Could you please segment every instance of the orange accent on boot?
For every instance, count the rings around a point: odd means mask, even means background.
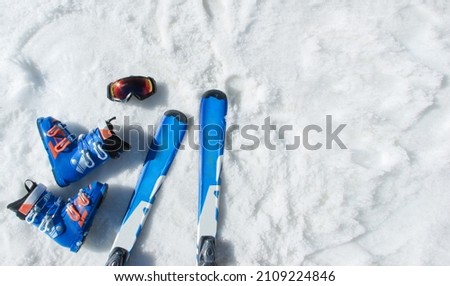
[[[71,142],[67,137],[62,139],[58,142],[58,138],[59,137],[55,137],[55,141],[57,141],[58,143],[55,145],[54,146],[52,142],[48,142],[48,148],[50,151],[54,159],[55,159],[58,157],[59,153],[65,150],[71,143]]]
[[[99,129],[102,139],[104,140],[112,136],[113,135],[112,132],[108,129]]]
[[[25,204],[21,205],[18,211],[24,215],[27,215],[29,213],[33,206],[32,204]]]
[[[66,211],[71,219],[74,221],[79,221],[81,217],[77,210],[75,208],[73,204],[69,203],[68,205],[67,203]]]
[[[43,186],[37,185],[37,186],[33,188],[33,190],[27,197],[20,206],[18,210],[18,211],[24,215],[28,215],[33,208],[36,204],[41,196],[45,193],[46,188]]]
[[[48,142],[48,147],[54,159],[56,159],[59,153],[59,152],[56,151],[55,146],[51,143],[53,142]]]
[[[87,196],[87,195],[82,192],[81,191],[78,195],[77,201],[79,205],[84,207],[88,205],[89,205],[90,202],[88,197]]]
[[[46,135],[49,137],[55,137],[59,135],[61,137],[66,137],[66,134],[63,129],[62,129],[57,125],[55,125],[47,131]]]
[[[70,144],[71,142],[67,137],[63,139],[55,146],[55,150],[58,154],[59,153],[65,150],[65,148],[67,148]]]
[[[56,125],[52,126],[47,132],[47,136],[52,137],[53,137],[59,133],[59,127]]]
[[[88,212],[85,210],[82,215],[79,221],[78,222],[79,226],[81,227],[83,226],[88,215]]]

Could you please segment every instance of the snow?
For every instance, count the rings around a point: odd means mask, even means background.
[[[65,122],[73,133],[86,132],[112,116],[118,116],[116,124],[123,126],[127,115],[131,124],[146,126],[156,124],[165,110],[179,109],[198,122],[199,101],[202,93],[211,88],[223,89],[229,97],[228,125],[262,125],[267,117],[277,126],[294,125],[282,140],[275,131],[269,136],[277,150],[269,150],[262,145],[254,150],[241,150],[239,146],[250,142],[235,132],[232,137],[233,149],[225,152],[218,247],[218,264],[223,265],[450,265],[450,190],[450,86],[450,5],[448,1],[240,1],[125,1],[36,1],[20,2],[5,0],[0,15],[0,84],[3,94],[0,109],[0,190],[0,248],[2,265],[104,265],[137,179],[146,152],[136,148],[97,170],[81,181],[61,190],[55,183],[35,125],[36,117],[50,115]],[[198,175],[198,152],[187,147],[179,152],[129,261],[130,265],[194,265],[195,258]],[[17,219],[5,206],[24,194],[22,183],[27,177],[43,183],[57,194],[67,198],[92,180],[110,183],[110,190],[100,209],[84,245],[76,255],[62,248],[36,229]],[[130,75],[152,75],[160,88],[155,96],[143,102],[113,103],[106,99],[106,85],[114,79]],[[285,150],[306,125],[316,124],[325,129],[325,115],[333,115],[333,128],[346,123],[340,137],[348,148],[308,150],[301,146],[295,150]],[[311,142],[325,142],[325,131],[310,137]],[[132,146],[139,146],[139,135],[135,131],[129,138]],[[264,142],[264,132],[260,129],[252,134]]]

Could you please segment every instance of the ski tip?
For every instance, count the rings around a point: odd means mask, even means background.
[[[180,122],[187,123],[187,118],[185,114],[177,110],[169,110],[164,113],[165,116],[171,116],[177,118]]]
[[[212,89],[214,90],[209,90],[204,93],[202,97],[205,98],[214,97],[221,100],[227,100],[227,97],[225,93],[219,90],[218,90]]]

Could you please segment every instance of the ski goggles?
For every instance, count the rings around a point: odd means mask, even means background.
[[[131,97],[131,96],[135,96],[138,100],[143,100],[153,95],[156,91],[156,84],[153,78],[149,77],[139,76],[129,76],[131,77],[122,78],[113,82],[108,85],[107,92],[107,98],[113,101],[123,102],[127,102]]]

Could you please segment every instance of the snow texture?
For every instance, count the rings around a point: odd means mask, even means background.
[[[156,124],[167,109],[179,109],[198,122],[199,102],[203,92],[212,88],[222,89],[229,96],[228,125],[263,124],[267,116],[276,126],[294,125],[284,138],[274,131],[270,138],[277,148],[271,151],[262,144],[255,150],[242,150],[239,146],[250,142],[235,132],[232,137],[233,149],[225,152],[218,239],[218,264],[223,265],[450,265],[450,85],[450,1],[270,1],[266,0],[232,1],[94,1],[44,0],[22,2],[3,0],[0,15],[0,82],[2,97],[0,105],[0,190],[0,248],[2,265],[103,265],[119,227],[146,153],[136,148],[95,171],[81,181],[61,190],[55,183],[35,125],[36,117],[50,115],[65,122],[73,133],[84,133],[113,116],[118,116],[117,125],[124,125],[124,116],[129,116],[129,123],[144,126]],[[186,146],[177,156],[129,261],[131,265],[195,265],[198,175],[198,152]],[[25,193],[21,184],[28,177],[46,185],[57,194],[66,198],[91,181],[99,180],[110,184],[110,190],[100,209],[84,245],[76,255],[62,248],[36,229],[17,219],[5,206]],[[106,84],[127,75],[150,75],[156,79],[159,89],[155,96],[143,102],[132,100],[125,105],[106,100]],[[339,136],[348,148],[308,150],[301,146],[295,150],[285,150],[306,125],[317,124],[324,128],[326,115],[333,115],[333,126],[347,124]],[[323,132],[310,137],[311,142],[324,142]],[[137,146],[139,137],[134,132],[129,138],[133,146]],[[251,133],[264,142],[262,129]]]

